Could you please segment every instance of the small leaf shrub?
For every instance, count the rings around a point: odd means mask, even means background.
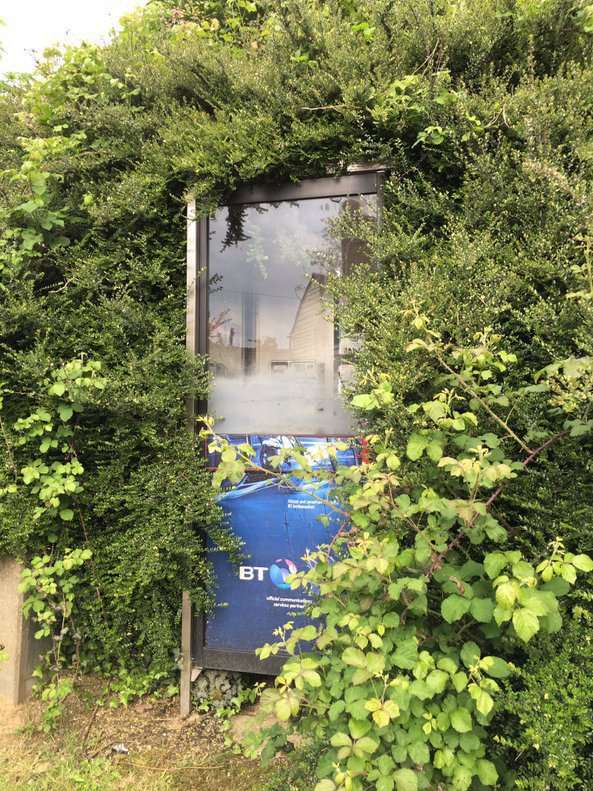
[[[499,721],[501,733],[497,740],[506,750],[503,754],[512,759],[516,787],[532,791],[543,791],[550,788],[585,788],[593,782],[593,760],[591,749],[593,738],[592,686],[593,670],[593,644],[591,636],[591,615],[586,612],[577,612],[561,632],[537,642],[528,650],[528,659],[519,673],[520,684],[515,689],[508,687],[500,701]]]

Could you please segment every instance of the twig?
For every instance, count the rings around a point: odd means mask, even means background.
[[[351,107],[351,105],[345,104],[335,104],[333,105],[311,106],[313,107],[304,106],[299,109],[302,111],[308,111],[312,112],[315,111],[336,110],[340,110],[346,108]]]
[[[82,741],[81,746],[81,751],[84,755],[86,745],[91,729],[96,717],[99,707],[99,701],[95,705],[88,723],[85,730]]]
[[[113,744],[113,739],[109,739],[108,741],[104,742],[95,750],[91,753],[85,756],[87,760],[92,760],[98,756],[102,751],[109,747]]]

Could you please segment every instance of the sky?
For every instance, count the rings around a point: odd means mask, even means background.
[[[75,44],[84,41],[99,42],[107,38],[110,29],[117,25],[119,18],[136,7],[144,4],[145,0],[0,0],[0,18],[5,24],[0,29],[0,46],[4,51],[0,56],[0,74],[12,71],[29,71],[34,68],[36,55],[41,54],[44,49],[57,43]]]

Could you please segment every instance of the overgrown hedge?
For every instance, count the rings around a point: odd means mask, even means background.
[[[83,545],[93,550],[75,612],[84,666],[170,668],[176,646],[180,590],[190,587],[196,600],[207,601],[211,579],[204,553],[205,531],[230,549],[234,541],[219,530],[208,482],[184,426],[184,397],[203,393],[208,385],[202,361],[189,360],[184,351],[184,201],[192,193],[204,212],[238,183],[292,179],[342,172],[351,162],[380,161],[391,168],[382,231],[368,240],[378,266],[337,284],[345,329],[363,337],[356,363],[362,391],[380,374],[388,374],[396,398],[392,409],[375,417],[371,429],[392,428],[402,444],[413,423],[405,404],[422,398],[437,372],[403,353],[412,335],[407,311],[424,312],[443,337],[463,346],[487,326],[502,336],[502,346],[518,356],[510,386],[533,384],[533,374],[554,360],[593,354],[590,241],[592,231],[593,121],[592,7],[582,0],[401,0],[262,0],[189,0],[177,3],[155,2],[125,20],[122,31],[104,48],[86,45],[47,57],[35,76],[5,82],[0,97],[0,156],[3,229],[0,244],[0,379],[3,391],[1,461],[6,484],[0,503],[0,550],[25,558]],[[593,477],[590,434],[557,446],[497,500],[496,513],[516,545],[535,557],[555,535],[580,552],[593,550]],[[533,700],[542,677],[551,699],[562,695],[577,663],[590,661],[588,620],[566,637],[571,648],[555,657],[554,674],[544,671],[555,645],[538,647],[525,667],[524,688],[508,693],[508,717],[500,722],[501,748],[528,756],[521,787],[534,789],[585,787],[590,780],[590,692],[580,692],[563,760],[555,764],[554,744],[528,721],[539,716]],[[73,430],[41,455],[62,464],[78,458],[85,472],[73,474],[81,490],[61,492],[59,507],[39,499],[20,471],[39,456],[35,427],[44,423],[42,409],[51,415],[50,438],[65,426]],[[50,391],[72,359],[100,362],[104,386],[71,396]],[[526,403],[513,419],[526,437],[546,433],[546,417]],[[589,609],[592,592],[581,586],[573,603]],[[36,413],[28,428],[16,422]]]

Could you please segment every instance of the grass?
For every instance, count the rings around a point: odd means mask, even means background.
[[[39,704],[32,703],[18,711],[20,722],[8,720],[6,711],[0,710],[0,791],[21,791],[28,788],[37,791],[118,791],[129,789],[137,791],[218,791],[226,787],[236,791],[262,791],[271,773],[263,769],[258,761],[251,761],[233,752],[226,744],[220,721],[211,714],[194,715],[184,722],[178,717],[176,700],[161,701],[141,700],[125,708],[111,709],[96,705],[97,691],[88,681],[69,700],[55,733],[49,736],[41,734],[35,729],[39,719]],[[120,756],[111,749],[116,744],[124,744],[129,752]]]

